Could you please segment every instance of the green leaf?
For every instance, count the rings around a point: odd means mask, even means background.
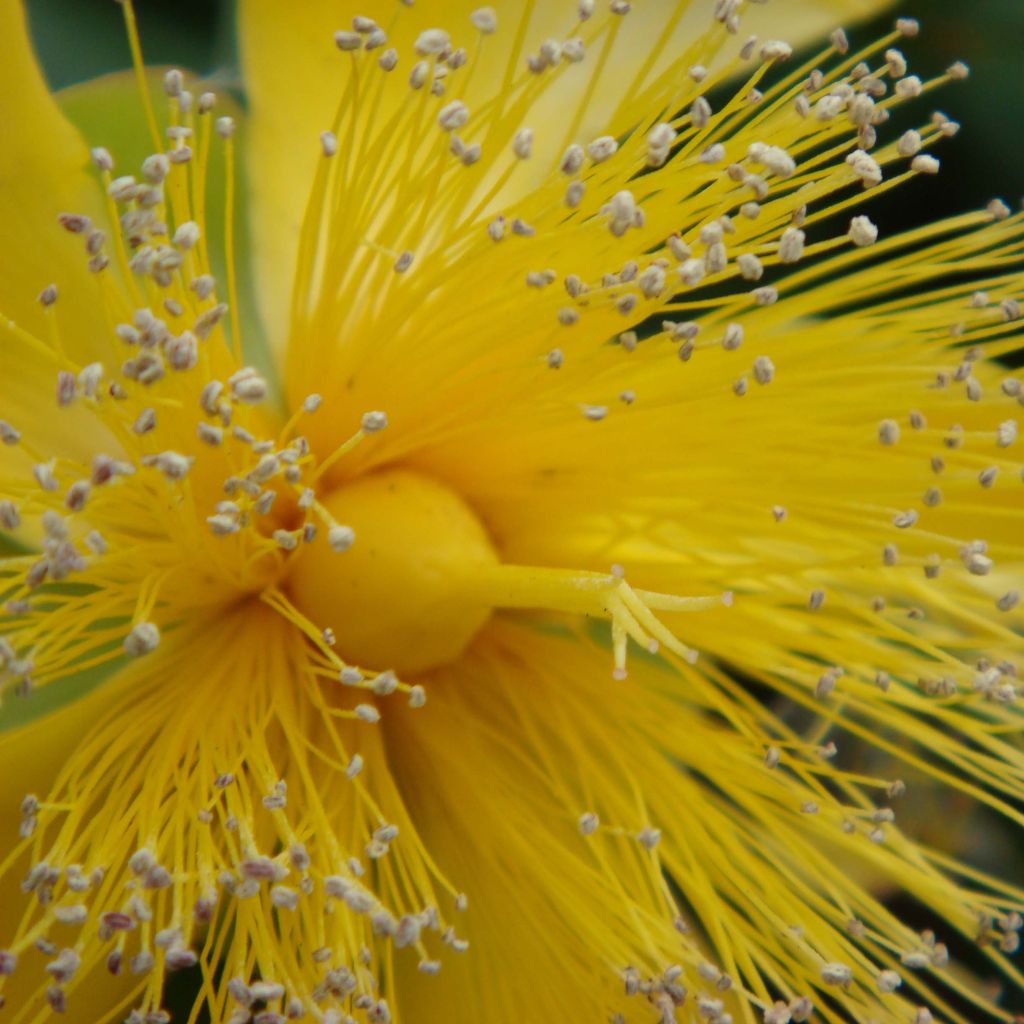
[[[49,684],[31,692],[25,697],[12,696],[8,689],[0,708],[0,735],[9,730],[22,727],[55,711],[85,697],[117,672],[126,662],[126,658],[118,657],[104,664]]]

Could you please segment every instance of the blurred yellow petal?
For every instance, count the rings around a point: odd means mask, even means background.
[[[756,962],[787,999],[813,989],[820,964],[796,949],[786,923],[799,920],[802,932],[836,961],[856,956],[854,945],[826,900],[817,901],[805,877],[812,872],[837,902],[878,930],[900,930],[900,924],[875,894],[893,880],[935,909],[956,907],[956,888],[923,862],[910,866],[898,840],[879,846],[840,828],[830,814],[800,811],[822,799],[814,781],[771,772],[743,738],[771,713],[754,703],[733,710],[735,729],[715,725],[698,705],[714,695],[715,683],[698,670],[676,673],[663,662],[637,658],[624,684],[607,679],[607,652],[581,636],[527,628],[497,621],[466,660],[428,679],[430,727],[398,708],[385,717],[392,768],[419,835],[452,882],[473,879],[466,911],[452,919],[455,935],[470,945],[460,956],[447,955],[436,978],[403,952],[395,955],[402,1021],[413,1024],[605,1019],[616,1010],[632,1021],[646,997],[625,997],[622,981],[634,959],[625,936],[636,935],[649,955],[662,964],[702,962],[752,988],[769,1005],[768,988],[749,974]],[[724,994],[728,984],[714,992],[739,1019],[743,1005]],[[890,1008],[880,995],[868,996],[879,1021]],[[686,917],[673,922],[675,900]],[[778,872],[787,884],[767,883]]]
[[[4,59],[0,64],[0,95],[18,98],[4,105],[4,143],[0,150],[0,252],[3,263],[0,278],[0,314],[28,330],[45,335],[47,327],[36,297],[47,284],[60,279],[62,298],[76,307],[76,323],[71,331],[73,341],[87,338],[91,317],[97,316],[94,287],[79,246],[59,230],[55,217],[64,211],[96,216],[103,208],[89,166],[89,152],[80,136],[62,114],[54,98],[49,94],[31,47],[20,2],[8,2],[0,10],[0,38],[4,38]]]
[[[0,716],[0,776],[5,782],[0,788],[0,848],[5,856],[19,845],[18,831],[23,819],[22,802],[29,794],[43,801],[66,766],[70,754],[102,717],[109,704],[109,694],[101,693],[77,700],[25,725],[11,727],[9,710],[21,711],[5,707]],[[70,990],[69,1012],[64,1019],[75,1024],[96,1024],[107,1019],[119,999],[139,986],[139,979],[126,975],[114,979],[102,966],[80,978]],[[7,979],[3,991],[7,1014],[31,1008],[34,1013],[45,1009],[39,982],[38,967],[54,956],[32,950],[22,956],[13,976]],[[31,849],[25,847],[9,871],[0,872],[0,950],[6,949],[23,915],[26,897],[20,886],[31,865]],[[62,945],[73,945],[76,933],[69,926],[52,931],[49,938]],[[23,698],[26,709],[48,701],[50,694],[38,694]]]
[[[406,1024],[580,1020],[606,1020],[613,1010],[629,1011],[616,975],[632,959],[624,936],[634,929],[644,934],[652,955],[670,958],[678,939],[666,914],[655,859],[631,835],[647,824],[636,806],[614,823],[607,815],[622,793],[593,792],[593,784],[607,789],[612,773],[595,773],[585,745],[600,740],[594,754],[606,749],[599,715],[578,717],[577,699],[596,681],[588,676],[593,669],[603,687],[608,676],[605,651],[586,663],[577,657],[583,652],[572,639],[556,641],[502,625],[461,664],[428,679],[430,729],[421,729],[422,718],[398,710],[384,719],[394,773],[419,834],[449,880],[468,889],[466,912],[451,917],[456,941],[469,943],[464,952],[442,955],[439,975],[430,977],[410,956],[396,955],[398,1007]],[[573,677],[548,690],[549,677],[535,676],[524,686],[524,666],[561,648],[574,658]],[[599,808],[605,817],[600,835],[581,835],[580,816]],[[468,786],[452,787],[455,777],[472,781]],[[575,761],[563,760],[571,747]]]
[[[0,4],[0,36],[4,41],[4,59],[0,63],[0,95],[18,99],[4,104],[3,144],[0,148],[0,395],[3,401],[3,417],[18,428],[25,415],[38,419],[38,409],[52,404],[58,365],[46,350],[57,320],[62,344],[69,355],[87,362],[105,322],[80,236],[68,236],[56,222],[59,212],[75,212],[102,220],[103,201],[90,170],[88,150],[47,89],[31,47],[20,2]],[[83,417],[74,431],[46,416],[34,434],[39,449],[47,456],[74,452],[102,437],[91,417]],[[32,456],[6,446],[0,446],[0,470],[27,462]],[[58,304],[43,310],[37,298],[47,285],[60,281]],[[26,335],[45,340],[41,346],[25,342]]]

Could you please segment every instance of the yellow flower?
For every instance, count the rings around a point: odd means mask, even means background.
[[[857,53],[841,31],[804,63],[778,37],[789,24],[814,33],[864,3],[570,3],[347,5],[246,0],[239,11],[247,105],[244,116],[176,70],[155,78],[143,68],[130,5],[124,5],[148,127],[142,135],[117,118],[93,154],[41,85],[17,3],[0,6],[5,139],[0,149],[0,525],[0,680],[8,705],[0,738],[0,984],[8,1021],[163,1021],[171,1001],[187,1021],[452,1022],[1011,1021],[1015,968],[1022,890],[957,857],[965,797],[1020,836],[1024,771],[1015,675],[1021,642],[1022,511],[1015,448],[1021,386],[999,363],[1018,347],[1024,218],[1000,204],[886,239],[861,208],[873,195],[939,168],[932,150],[957,127],[942,114],[905,133],[886,123],[904,101],[967,73],[963,65],[922,84],[900,50],[912,21]],[[938,791],[944,816],[926,843],[898,826],[905,807],[913,827]],[[926,914],[901,920],[893,894]]]

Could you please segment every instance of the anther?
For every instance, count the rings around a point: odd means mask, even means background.
[[[825,963],[820,970],[820,977],[825,984],[836,986],[848,986],[852,980],[853,974],[852,969],[847,965],[839,963]]]
[[[91,150],[91,157],[94,165],[100,172],[108,172],[112,170],[114,166],[114,161],[109,151],[103,147],[96,147]]]
[[[464,126],[468,122],[469,111],[465,104],[460,101],[456,100],[443,107],[438,114],[438,124],[446,131],[450,132],[455,131]]]
[[[689,113],[692,124],[699,129],[706,127],[710,120],[712,115],[712,109],[706,97],[700,96],[694,102],[691,106]]]
[[[900,440],[900,429],[898,424],[895,420],[887,419],[880,422],[878,429],[878,437],[880,442],[885,445],[894,445]]]
[[[920,78],[914,75],[910,75],[896,82],[894,88],[896,95],[902,98],[915,98],[921,96],[923,89],[923,84]]]
[[[737,266],[742,277],[746,280],[756,281],[762,277],[764,272],[762,262],[757,256],[752,253],[743,253],[737,257]]]
[[[859,247],[870,246],[876,242],[878,237],[878,229],[867,216],[856,216],[851,221],[848,236],[853,243]]]
[[[774,365],[768,356],[759,356],[754,360],[752,371],[758,384],[763,385],[767,385],[774,379],[775,369]]]
[[[635,837],[638,843],[645,849],[649,851],[653,851],[661,841],[661,830],[646,825]]]
[[[334,33],[334,41],[338,49],[344,52],[351,52],[361,49],[363,42],[362,38],[358,32],[346,30],[339,30]]]
[[[448,33],[442,29],[432,28],[422,32],[415,41],[414,48],[419,55],[424,57],[433,56],[439,56],[450,46],[450,38]]]
[[[583,40],[579,37],[571,37],[562,43],[562,57],[569,63],[573,64],[582,62],[585,57],[585,45]]]
[[[529,128],[521,128],[516,133],[513,139],[512,146],[513,152],[517,159],[524,160],[529,159],[532,154],[533,138],[533,131]]]
[[[361,422],[361,429],[367,433],[375,433],[384,430],[388,425],[388,419],[386,414],[382,411],[371,411],[363,414]]]
[[[481,7],[471,12],[470,17],[471,22],[481,34],[486,35],[493,34],[497,29],[497,15],[495,11],[492,7]]]
[[[244,404],[257,404],[265,398],[268,392],[267,383],[251,366],[238,371],[228,379],[228,385],[233,399]]]
[[[803,254],[806,236],[802,230],[791,226],[783,232],[779,244],[779,258],[782,263],[790,264],[799,261]]]
[[[123,647],[126,654],[131,657],[139,657],[151,653],[159,646],[161,635],[157,626],[149,622],[143,621],[135,624],[124,640]]]
[[[614,138],[610,136],[602,136],[595,139],[587,145],[587,153],[594,163],[600,163],[605,161],[611,157],[618,149],[618,144]]]
[[[883,179],[883,173],[880,165],[863,149],[857,149],[846,158],[846,163],[860,180],[865,188],[869,188],[880,183]]]
[[[328,543],[332,550],[338,553],[342,553],[350,549],[355,541],[355,533],[351,527],[342,525],[335,524],[330,527],[328,531]]]

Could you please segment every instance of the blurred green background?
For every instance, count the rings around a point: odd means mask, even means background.
[[[914,72],[924,77],[941,71],[956,58],[966,61],[974,71],[969,82],[923,100],[920,109],[907,111],[908,125],[928,116],[935,103],[964,126],[958,137],[940,147],[945,172],[936,179],[919,179],[913,188],[900,190],[873,206],[873,213],[887,232],[920,221],[925,217],[977,207],[998,195],[1015,207],[1024,192],[1024,0],[906,0],[893,6],[892,13],[856,29],[855,42],[886,33],[896,15],[920,18],[925,31],[904,46]],[[51,86],[59,88],[129,64],[119,5],[112,0],[27,0],[37,44]],[[147,61],[178,64],[199,72],[217,72],[230,83],[236,66],[233,24],[233,0],[135,0]]]

